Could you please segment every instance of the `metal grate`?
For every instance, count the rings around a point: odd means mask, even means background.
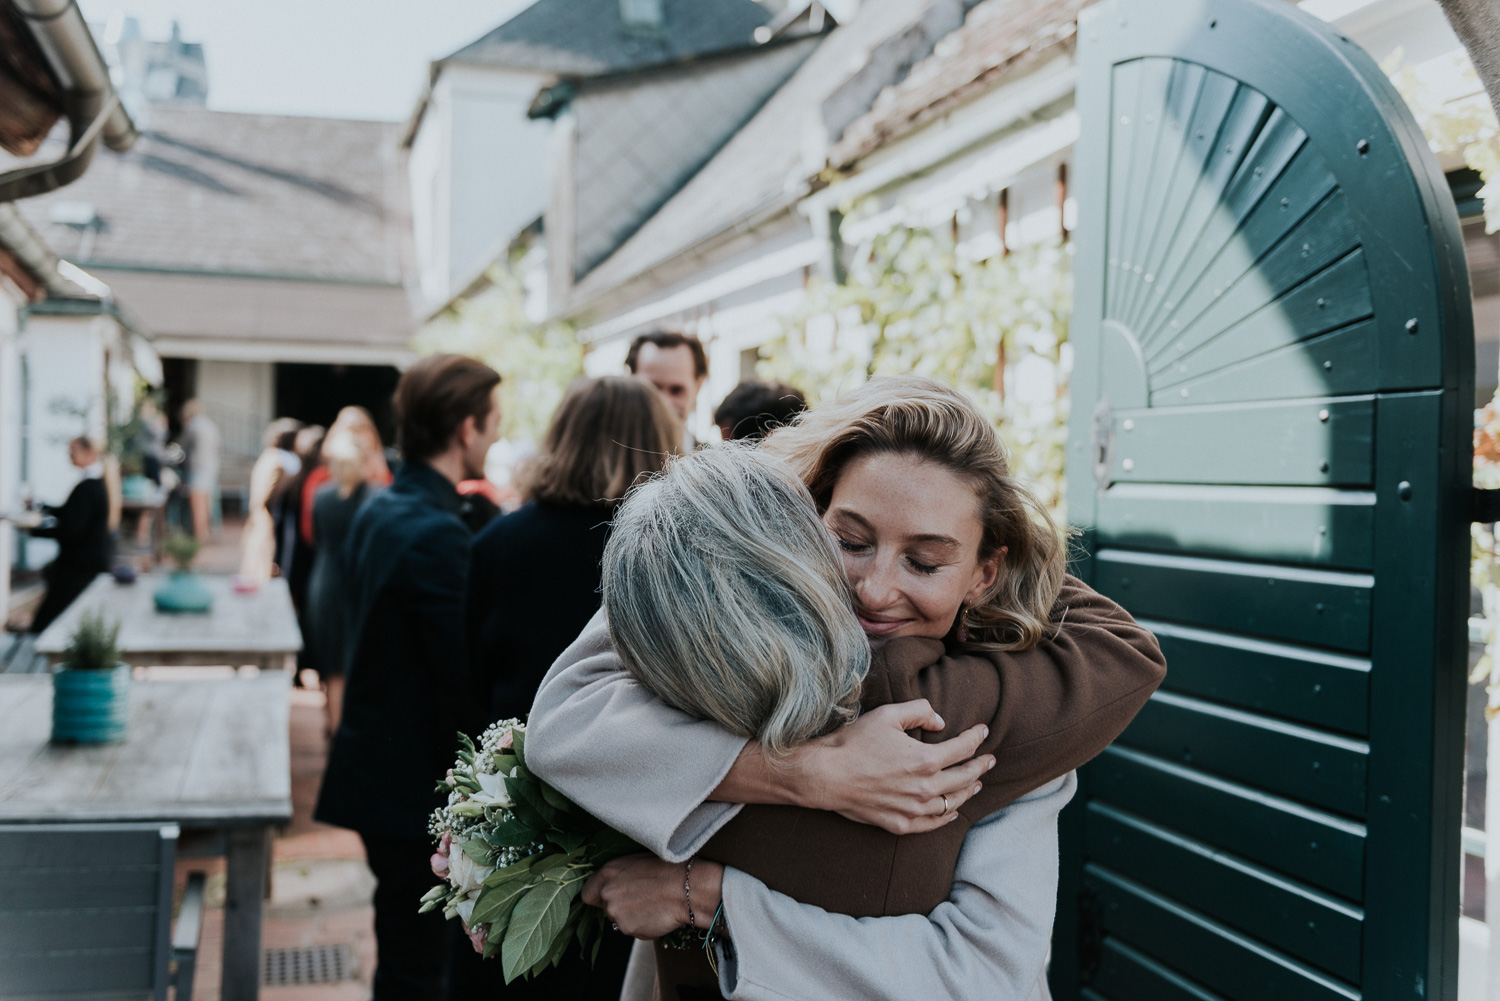
[[[262,982],[263,986],[291,986],[333,983],[349,979],[351,971],[351,951],[347,944],[269,949],[263,951]]]

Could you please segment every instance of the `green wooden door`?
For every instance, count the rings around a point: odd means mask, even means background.
[[[1063,825],[1063,865],[1052,977],[1056,997],[1117,1001],[1309,1001],[1455,997],[1473,346],[1468,280],[1454,207],[1439,169],[1395,91],[1363,50],[1284,0],[1104,0],[1080,24],[1077,259],[1068,513],[1084,531],[1080,573],[1156,630],[1169,661],[1168,681],[1124,736],[1089,767]]]

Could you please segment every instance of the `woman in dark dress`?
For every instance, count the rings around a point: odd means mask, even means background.
[[[30,631],[41,633],[82,593],[98,574],[108,571],[112,553],[110,497],[104,478],[99,450],[88,437],[77,437],[69,443],[69,458],[73,465],[84,472],[84,478],[75,486],[62,507],[44,506],[41,512],[49,519],[29,530],[32,536],[56,539],[59,553],[43,570],[46,587],[45,595],[33,618]]]
[[[330,733],[336,731],[341,713],[345,664],[348,648],[349,615],[342,548],[357,511],[369,497],[383,488],[368,481],[368,447],[362,437],[348,430],[336,430],[324,441],[322,453],[331,481],[318,489],[312,507],[312,536],[316,541],[316,555],[311,561],[302,616],[305,647],[326,688],[327,719]]]
[[[520,473],[523,507],[492,522],[473,542],[467,606],[471,675],[488,712],[485,722],[527,714],[543,675],[599,608],[602,557],[614,508],[637,479],[659,471],[669,456],[680,452],[682,429],[667,403],[648,383],[625,376],[575,381],[555,414],[540,452]],[[572,951],[558,967],[534,979],[504,985],[499,962],[482,962],[465,936],[456,936],[450,996],[456,1000],[483,997],[506,1001],[535,998],[615,1001],[619,996],[631,940],[615,932],[608,937],[593,970]]]

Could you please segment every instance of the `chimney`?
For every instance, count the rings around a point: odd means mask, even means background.
[[[621,19],[625,30],[644,33],[657,33],[664,27],[663,0],[619,0]]]

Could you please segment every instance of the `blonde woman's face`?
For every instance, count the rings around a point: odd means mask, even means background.
[[[983,532],[975,490],[947,468],[906,454],[874,454],[851,461],[838,480],[823,520],[840,548],[860,624],[873,642],[907,636],[941,639],[949,633],[961,606],[981,598],[998,573],[998,558],[981,562],[978,555]]]

